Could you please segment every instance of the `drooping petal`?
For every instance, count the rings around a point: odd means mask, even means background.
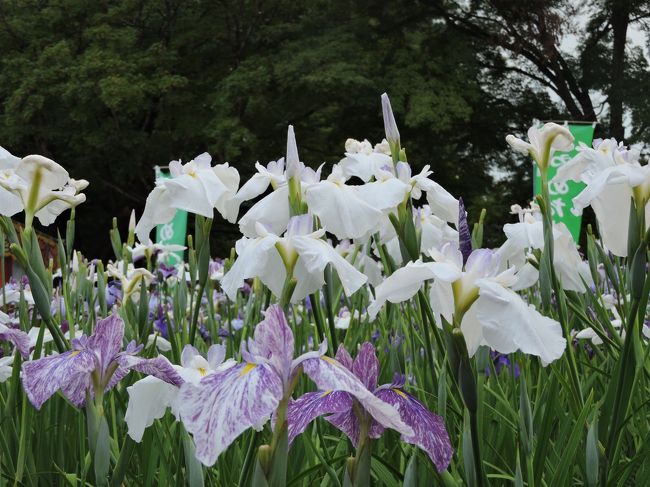
[[[383,211],[390,210],[394,210],[399,204],[403,202],[411,190],[411,186],[405,183],[399,179],[394,177],[390,177],[355,187],[356,191],[364,202],[372,207]]]
[[[448,191],[439,184],[432,180],[423,178],[422,180],[418,180],[418,184],[425,193],[426,191],[427,201],[433,213],[434,214],[448,222],[458,225],[458,215],[459,213],[458,200],[451,195]]]
[[[444,471],[449,465],[453,452],[450,440],[442,418],[432,413],[414,397],[401,389],[394,387],[381,388],[375,392],[376,396],[388,403],[396,407],[403,422],[413,428],[413,435],[402,434],[401,440],[419,447],[427,453],[439,472]]]
[[[214,207],[220,195],[227,190],[211,169],[206,170],[199,170],[194,175],[188,174],[184,174],[165,181],[165,185],[169,193],[169,200],[172,207],[192,213],[201,215],[207,218],[213,218],[214,214]]]
[[[197,459],[207,466],[213,465],[219,455],[243,432],[250,427],[262,425],[276,409],[283,395],[283,385],[281,379],[268,364],[253,364],[247,363],[235,366],[223,372],[207,375],[197,386],[187,383],[182,386],[179,398],[179,414],[186,428],[195,438]]]
[[[157,185],[147,197],[145,208],[142,215],[135,228],[135,232],[141,242],[147,242],[151,231],[156,225],[168,223],[174,218],[177,210],[171,206],[170,195],[165,185]]]
[[[598,225],[598,230],[606,248],[615,255],[622,257],[627,257],[627,246],[629,226],[629,221],[630,203],[632,196],[632,191],[627,184],[623,183],[617,184],[610,184],[599,193],[590,203],[595,213]]]
[[[244,283],[245,279],[256,277],[275,276],[279,283],[274,286],[266,283],[276,295],[281,292],[284,276],[277,277],[278,273],[282,274],[284,267],[283,263],[274,246],[280,238],[272,234],[267,236],[254,239],[244,239],[239,241],[237,245],[238,257],[231,268],[224,276],[221,282],[222,289],[231,299],[235,299],[238,290]]]
[[[346,157],[341,160],[339,164],[343,171],[343,175],[347,178],[355,176],[361,178],[364,182],[368,182],[381,167],[393,165],[391,157],[385,154],[374,152],[368,154],[362,153],[356,153],[346,152]]]
[[[371,317],[375,317],[383,305],[386,301],[397,303],[410,299],[415,295],[425,281],[432,279],[440,280],[444,282],[452,282],[460,278],[462,275],[461,271],[454,265],[446,262],[439,262],[425,263],[419,260],[414,262],[409,262],[406,266],[399,269],[389,276],[375,290],[375,299],[368,308],[368,312]]]
[[[24,157],[16,167],[15,172],[18,176],[31,185],[38,170],[42,173],[37,201],[42,201],[42,195],[50,191],[60,189],[70,180],[68,172],[60,165],[52,160],[40,155],[29,155]]]
[[[241,202],[247,201],[255,198],[266,191],[271,183],[271,178],[268,171],[255,173],[238,191],[236,195],[236,199]],[[257,162],[256,167],[263,167],[258,164]]]
[[[149,376],[136,382],[127,388],[129,396],[129,400],[125,416],[125,421],[128,427],[128,434],[135,442],[140,442],[146,428],[152,425],[155,420],[163,417],[168,407],[170,407],[176,399],[180,391],[178,387],[163,381],[153,376]]]
[[[241,232],[244,236],[252,238],[257,237],[256,224],[260,223],[267,227],[271,232],[277,235],[281,235],[286,229],[290,218],[289,195],[288,185],[285,184],[269,194],[252,206],[242,217],[239,222],[239,227]]]
[[[223,186],[220,193],[215,196],[215,207],[225,219],[231,223],[235,223],[238,215],[240,202],[236,199],[236,195],[240,178],[239,173],[235,167],[232,167],[227,163],[214,166],[212,170]]]
[[[84,405],[86,392],[91,387],[91,380],[90,375],[96,367],[97,361],[95,353],[91,350],[71,350],[62,354],[49,356],[36,360],[22,363],[22,379],[23,387],[30,401],[36,409],[40,409],[44,402],[59,390],[77,407]]]
[[[355,449],[359,444],[360,426],[359,421],[352,409],[350,410],[330,415],[325,418],[328,422],[344,433],[350,440]]]
[[[339,239],[352,238],[359,238],[376,228],[382,216],[381,211],[365,202],[358,194],[354,187],[347,186],[343,183],[338,184],[327,180],[310,186],[306,192],[306,198],[310,211],[319,218],[323,227]]]
[[[562,328],[558,322],[542,315],[531,305],[524,302],[518,294],[486,279],[476,282],[480,290],[479,297],[472,307],[476,307],[476,316],[482,327],[482,337],[490,347],[504,354],[511,353],[520,350],[525,353],[539,356],[544,363],[549,363],[561,357],[566,347],[566,341],[562,333]]]
[[[352,410],[353,399],[351,395],[346,392],[328,391],[318,391],[304,394],[296,400],[291,400],[289,403],[287,413],[288,435],[289,443],[293,442],[296,436],[302,433],[312,421],[321,416],[332,413],[340,413]]]
[[[0,186],[0,214],[6,216],[10,217],[23,210],[24,206],[21,198],[17,195]]]
[[[401,420],[396,410],[390,405],[373,395],[352,372],[336,361],[325,356],[319,358],[309,359],[302,362],[303,371],[315,382],[319,389],[347,392],[354,396],[364,409],[383,426],[392,428],[404,434],[413,434],[413,430]]]
[[[309,273],[322,277],[325,268],[328,264],[332,264],[338,275],[346,295],[350,296],[355,292],[367,281],[367,277],[356,269],[337,252],[331,245],[319,238],[314,238],[310,236],[297,236],[291,239],[291,243],[298,253],[302,262]]]
[[[8,341],[12,343],[23,357],[24,358],[28,358],[30,351],[30,339],[28,334],[18,329],[10,328],[0,322],[0,341]]]
[[[9,356],[0,358],[0,383],[7,381],[13,374],[13,368],[14,354]]]
[[[69,209],[77,206],[86,200],[85,194],[77,194],[77,190],[74,186],[68,185],[59,191],[52,191],[44,196],[48,199],[53,198],[53,200],[41,207],[35,214],[41,224],[47,226],[53,223],[60,214]]]
[[[131,369],[147,375],[155,377],[165,382],[179,387],[185,382],[179,374],[176,369],[166,357],[162,356],[151,358],[147,358],[124,354],[121,354],[117,359],[120,368],[125,368],[127,373]]]

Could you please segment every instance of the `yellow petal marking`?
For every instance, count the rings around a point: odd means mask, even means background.
[[[399,389],[395,388],[392,388],[393,391],[397,394],[405,399],[408,399],[405,393]]]
[[[242,370],[240,374],[240,376],[243,376],[251,372],[256,366],[256,364],[252,363],[247,363],[245,367]]]
[[[322,355],[320,358],[334,365],[339,366],[341,365],[335,360],[329,357]]]

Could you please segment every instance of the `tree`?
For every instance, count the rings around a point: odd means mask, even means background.
[[[640,74],[632,71],[639,66],[628,62],[630,48],[627,41],[628,28],[650,17],[650,9],[647,2],[630,0],[605,0],[582,7],[565,0],[538,0],[523,2],[512,0],[473,1],[467,7],[464,2],[432,3],[432,8],[443,14],[451,26],[507,52],[514,59],[500,68],[504,71],[525,76],[556,94],[563,101],[568,117],[588,121],[597,119],[596,90],[605,92],[609,114],[603,132],[622,140],[625,134],[624,115],[626,107],[637,113],[624,97],[626,78]],[[565,52],[559,47],[564,36],[577,33],[580,40],[575,54]],[[594,66],[603,66],[608,76],[595,76]],[[586,19],[582,27],[573,19]],[[634,124],[646,123],[637,119]]]

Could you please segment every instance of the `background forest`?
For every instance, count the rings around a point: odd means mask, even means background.
[[[471,222],[485,206],[488,210],[486,244],[495,245],[501,234],[489,225],[507,221],[510,202],[526,203],[532,192],[530,163],[506,148],[505,134],[524,132],[533,120],[598,120],[596,136],[613,136],[643,147],[650,139],[650,75],[646,53],[650,11],[646,2],[618,0],[572,1],[435,1],[357,0],[343,1],[205,0],[1,0],[0,15],[0,144],[15,154],[41,153],[64,165],[73,177],[88,179],[87,201],[77,218],[77,245],[90,257],[109,257],[108,234],[113,214],[123,228],[133,207],[140,214],[154,178],[153,167],[208,151],[216,162],[231,162],[246,181],[254,171],[254,162],[274,160],[284,154],[287,124],[295,126],[301,158],[312,167],[341,159],[347,137],[379,142],[383,135],[379,95],[385,91],[390,95],[411,164],[417,168],[430,163],[437,181],[467,203]],[[235,229],[218,220],[214,234],[216,251],[224,254],[235,239]]]

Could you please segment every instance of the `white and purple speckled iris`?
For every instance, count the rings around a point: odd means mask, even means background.
[[[440,473],[449,466],[453,451],[442,417],[432,413],[412,395],[404,391],[404,377],[396,374],[392,383],[378,386],[379,364],[374,348],[370,342],[365,342],[354,361],[342,344],[336,354],[338,362],[357,377],[374,397],[395,407],[402,422],[411,428],[410,432],[400,431],[402,440],[419,447],[425,451]],[[367,407],[367,402],[362,401],[347,392],[325,389],[315,392],[307,393],[289,404],[288,413],[288,433],[290,442],[299,434],[305,430],[310,422],[323,415],[329,414],[325,419],[347,435],[356,448],[359,444],[362,430],[366,430],[369,438],[375,439],[380,437],[385,427],[394,427],[385,422],[385,418],[375,414],[374,410]],[[305,373],[310,373],[311,364],[304,364]]]
[[[321,389],[342,391],[354,397],[386,425],[406,434],[412,434],[413,430],[401,420],[395,408],[373,395],[353,373],[337,361],[324,356],[326,344],[316,351],[307,352],[294,360],[294,337],[281,308],[275,304],[266,310],[265,319],[256,326],[253,338],[242,344],[241,355],[244,361],[221,372],[206,376],[197,384],[187,383],[182,385],[178,403],[180,416],[186,428],[193,436],[196,446],[196,457],[207,466],[214,464],[219,455],[243,432],[252,427],[259,430],[279,408],[281,401],[287,401],[291,394],[301,367]],[[283,423],[274,425],[276,429],[287,426]]]
[[[12,343],[20,354],[25,358],[29,357],[30,347],[30,340],[28,334],[16,328],[7,326],[11,321],[8,315],[0,311],[0,341],[6,341]]]
[[[38,409],[53,395],[59,390],[72,403],[78,407],[84,406],[87,392],[94,396],[98,393],[102,394],[115,386],[132,369],[158,377],[170,383],[182,384],[182,379],[164,356],[148,359],[134,356],[143,348],[131,341],[123,352],[124,322],[116,313],[106,318],[97,322],[94,333],[89,336],[82,336],[72,341],[73,350],[24,363],[22,367],[22,380],[24,389],[31,403]]]

